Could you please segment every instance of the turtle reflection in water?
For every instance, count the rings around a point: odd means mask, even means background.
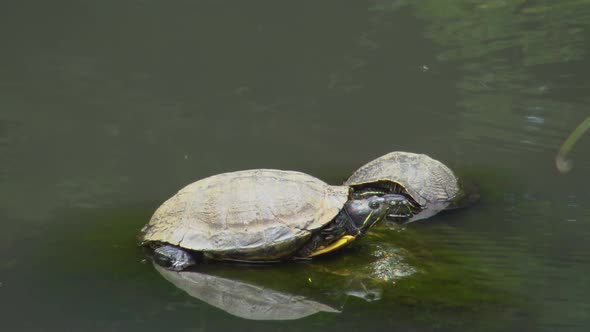
[[[314,257],[339,250],[361,236],[372,226],[386,215],[388,210],[399,201],[401,195],[379,192],[375,194],[369,191],[355,191],[353,186],[331,186],[312,176],[300,172],[262,169],[220,174],[203,179],[187,186],[160,206],[139,235],[140,242],[154,248],[153,259],[166,268],[179,271],[195,263],[195,256],[211,259],[246,261],[279,261]]]
[[[276,290],[251,283],[194,271],[173,271],[154,265],[157,271],[166,279],[189,295],[237,317],[254,320],[285,320],[300,319],[319,312],[326,312],[339,313],[340,311],[330,306],[305,297]]]
[[[365,256],[361,265],[338,268],[329,263],[306,264],[300,269],[280,269],[285,266],[274,267],[255,265],[236,266],[232,265],[203,265],[189,271],[173,271],[154,264],[155,269],[167,280],[190,296],[235,316],[252,320],[291,320],[303,318],[321,312],[340,313],[347,302],[347,297],[353,296],[368,302],[376,301],[381,299],[384,287],[390,287],[398,280],[417,272],[404,261],[404,254],[397,249],[385,248],[377,245],[376,250],[372,250],[370,256]],[[307,283],[312,277],[314,287]]]
[[[479,199],[479,192],[474,185],[461,181],[446,165],[426,155],[404,152],[392,152],[376,159],[360,167],[343,185],[355,187],[358,192],[368,196],[390,195],[394,203],[387,213],[386,220],[405,223],[428,218],[444,210],[468,206]]]

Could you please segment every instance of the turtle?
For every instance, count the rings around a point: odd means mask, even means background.
[[[383,218],[389,209],[399,200],[398,195],[379,194],[374,196],[366,193],[360,197],[355,196],[350,186],[332,186],[317,178],[301,172],[269,169],[255,169],[218,174],[197,181],[185,187],[161,205],[138,235],[139,244],[153,249],[153,260],[165,268],[177,271],[183,270],[201,260],[225,260],[255,262],[273,262],[298,259],[307,259],[333,252],[346,246],[363,235],[370,227]]]
[[[441,211],[466,206],[476,201],[479,197],[479,193],[476,187],[469,182],[462,181],[454,174],[452,170],[441,162],[423,154],[396,151],[387,154],[371,161],[357,169],[343,184],[357,189],[355,195],[359,198],[387,194],[394,203],[387,213],[385,219],[399,223],[406,223],[431,217]]]

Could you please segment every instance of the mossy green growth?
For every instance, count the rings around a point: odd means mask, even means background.
[[[519,316],[525,309],[526,303],[520,296],[511,291],[513,285],[506,285],[512,281],[503,276],[501,271],[495,271],[485,264],[478,252],[470,250],[471,244],[486,241],[478,236],[447,225],[438,225],[424,227],[412,225],[401,231],[382,229],[374,231],[370,238],[373,243],[389,243],[403,248],[406,254],[405,262],[415,268],[417,272],[409,277],[398,279],[391,291],[385,294],[384,301],[393,304],[392,314],[397,311],[411,316],[414,320],[421,321],[432,327],[460,327],[477,326],[482,329],[481,322],[486,322],[492,330],[517,324]],[[493,319],[499,316],[503,319]]]
[[[518,314],[524,311],[524,301],[510,289],[517,287],[510,278],[503,277],[504,269],[497,271],[487,263],[481,251],[474,250],[483,246],[493,247],[493,243],[462,227],[448,225],[444,215],[429,222],[411,224],[401,231],[384,226],[376,227],[350,247],[327,257],[309,261],[272,264],[248,265],[218,262],[195,267],[195,271],[238,280],[277,291],[303,297],[332,307],[342,312],[313,315],[324,324],[355,324],[355,322],[385,321],[384,325],[401,326],[422,326],[426,329],[450,328],[468,330],[471,326],[482,330],[482,321],[489,325],[490,330],[509,327],[518,322]],[[135,241],[135,236],[140,226],[149,215],[141,210],[111,210],[105,215],[92,217],[103,219],[102,223],[92,221],[82,227],[67,225],[48,234],[47,247],[53,249],[46,257],[58,255],[69,259],[55,261],[51,270],[78,278],[87,277],[120,290],[130,292],[145,299],[146,303],[156,303],[174,288],[156,272],[150,264],[142,264],[143,256]],[[167,301],[178,303],[189,300],[196,305],[202,303],[179,290],[174,290]],[[79,220],[85,220],[82,212]],[[150,294],[156,297],[150,302]]]

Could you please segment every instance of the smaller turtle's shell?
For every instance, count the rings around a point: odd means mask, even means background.
[[[344,184],[349,186],[368,184],[383,181],[390,181],[398,184],[405,188],[408,194],[425,209],[436,204],[441,210],[445,207],[459,195],[460,189],[457,178],[451,170],[441,162],[423,154],[419,154],[404,152],[392,152],[374,160],[360,167]]]
[[[185,187],[159,207],[149,222],[141,231],[139,239],[142,243],[151,242],[165,242],[188,249],[204,252],[216,258],[228,258],[250,260],[273,260],[288,256],[301,246],[311,236],[311,232],[322,227],[332,221],[347,201],[350,187],[342,186],[330,186],[315,177],[299,172],[261,169],[219,174],[200,180]]]

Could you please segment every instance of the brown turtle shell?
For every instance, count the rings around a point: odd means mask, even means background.
[[[426,155],[404,152],[392,152],[369,162],[358,169],[344,184],[350,186],[366,185],[381,182],[390,182],[400,186],[425,210],[430,210],[428,215],[432,215],[444,209],[461,194],[460,185],[456,176],[449,168],[439,161]],[[420,219],[428,216],[424,213]]]
[[[185,187],[159,207],[149,222],[141,231],[139,239],[142,243],[155,242],[162,242],[205,253],[213,258],[253,260],[274,260],[289,256],[308,240],[312,232],[331,222],[343,207],[349,196],[349,186],[331,186],[312,176],[300,172],[264,169],[257,169],[215,175],[195,182]]]

